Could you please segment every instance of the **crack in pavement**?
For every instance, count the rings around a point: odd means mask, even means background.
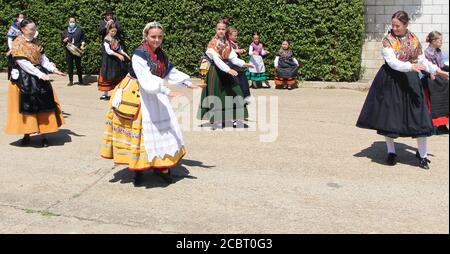
[[[136,224],[123,223],[117,222],[110,222],[105,220],[95,219],[78,216],[72,215],[58,214],[54,214],[54,216],[56,216],[69,219],[75,219],[86,222],[92,222],[101,224],[106,225],[112,225],[125,226],[137,229],[145,229],[147,228],[143,227],[141,222],[139,226],[136,222]],[[15,205],[5,204],[0,204],[0,207],[6,207],[25,212],[29,211],[31,210],[36,211],[38,212],[34,214],[40,214],[41,211],[38,211],[33,209],[23,208]],[[178,234],[182,232],[180,232],[163,230],[159,229],[158,232],[169,234]],[[27,226],[31,226],[32,223],[28,223]],[[23,232],[23,234],[26,230],[26,228]],[[146,224],[143,225],[146,226]],[[44,211],[46,210],[41,210]]]
[[[49,211],[49,209],[55,208],[55,207],[64,202],[66,202],[76,198],[78,198],[84,193],[94,186],[106,176],[112,172],[117,166],[118,165],[114,165],[114,166],[102,175],[96,180],[92,183],[83,189],[79,192],[74,194],[66,200],[59,200],[57,201],[53,204],[47,207],[44,211]],[[104,168],[100,168],[95,172],[98,172]]]

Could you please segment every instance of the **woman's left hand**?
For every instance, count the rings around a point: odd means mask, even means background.
[[[66,73],[64,73],[58,70],[57,70],[53,72],[55,73],[53,74],[56,74],[62,76],[66,76]]]
[[[192,89],[202,88],[206,87],[206,84],[202,83],[198,84],[193,83],[188,87]]]
[[[438,75],[448,80],[449,80],[449,72],[441,71],[443,70],[438,70],[437,75]]]

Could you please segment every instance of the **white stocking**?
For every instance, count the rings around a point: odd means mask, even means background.
[[[395,148],[394,139],[389,137],[384,137],[386,138],[386,142],[387,148],[388,153],[391,153],[396,154]]]

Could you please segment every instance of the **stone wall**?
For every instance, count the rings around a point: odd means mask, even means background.
[[[381,55],[381,48],[382,50],[381,40],[389,29],[392,14],[399,10],[404,10],[410,15],[411,19],[409,29],[421,39],[422,45],[425,49],[428,45],[425,40],[428,33],[435,30],[440,31],[443,35],[443,44],[442,48],[444,52],[448,53],[449,47],[449,4],[448,0],[365,0],[365,14],[366,30],[365,43],[363,47],[362,62],[364,69],[363,79],[367,80],[372,79],[380,67],[384,62]]]

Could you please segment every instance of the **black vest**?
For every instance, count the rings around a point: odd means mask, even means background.
[[[134,56],[138,56],[147,61],[147,65],[148,65],[152,74],[157,76],[161,78],[165,78],[167,75],[172,69],[174,67],[170,62],[163,51],[159,48],[156,50],[155,54],[162,58],[165,68],[164,73],[159,70],[158,62],[153,60],[150,55],[150,52],[143,46],[139,46],[134,52]],[[132,65],[128,73],[132,76],[132,77],[136,79],[136,75],[132,67]]]

